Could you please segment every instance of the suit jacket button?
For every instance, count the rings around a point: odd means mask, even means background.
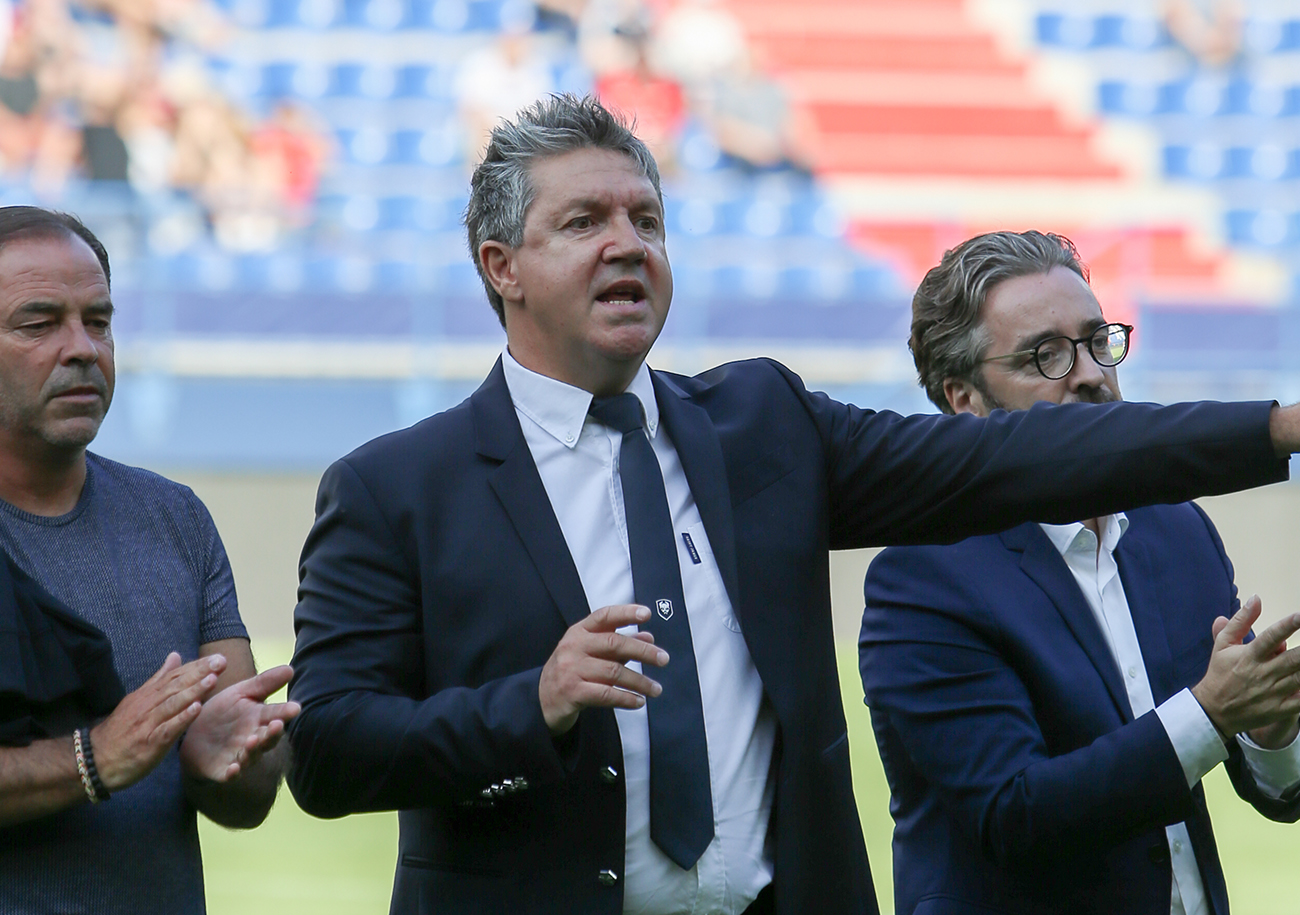
[[[1171,861],[1171,855],[1168,843],[1163,840],[1150,846],[1148,850],[1148,857],[1152,864],[1158,866],[1168,865]]]
[[[614,784],[618,779],[619,775],[618,770],[613,767],[607,765],[600,770],[599,775],[602,780],[608,784]]]
[[[613,870],[605,869],[599,872],[597,876],[598,882],[604,886],[608,887],[613,886],[617,883],[618,875]]]

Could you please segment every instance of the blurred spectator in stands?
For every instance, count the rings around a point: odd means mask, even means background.
[[[745,50],[735,56],[729,67],[719,74],[697,97],[697,112],[710,131],[720,150],[727,155],[752,168],[766,170],[787,168],[806,173],[812,170],[818,129],[807,111],[793,100],[783,86],[763,72],[755,63],[756,52]]]
[[[693,95],[735,65],[736,60],[746,52],[747,42],[739,20],[716,0],[683,0],[662,14],[654,30],[651,58],[657,71],[671,75]]]
[[[7,0],[0,0],[0,78],[0,173],[27,168],[39,139],[41,122],[38,107],[40,92],[36,72],[36,51],[29,24],[24,20],[19,21]]]
[[[74,46],[70,17],[63,0],[31,0],[11,8],[9,39],[0,60],[0,170],[15,173],[30,172],[32,184],[43,193],[56,193],[78,161],[81,150],[80,123],[68,98],[75,94],[80,72]]]
[[[1237,57],[1242,45],[1244,10],[1239,0],[1164,0],[1162,13],[1164,22],[1173,38],[1201,63],[1211,67],[1222,67],[1228,65]]]
[[[112,24],[123,49],[129,71],[134,77],[144,79],[153,78],[159,71],[164,48],[169,41],[177,41],[208,51],[214,50],[227,39],[229,30],[223,14],[207,0],[79,0],[79,4],[86,9],[103,14]]]
[[[616,30],[616,37],[625,47],[625,65],[598,74],[595,86],[596,93],[605,107],[623,113],[629,121],[635,122],[637,136],[645,142],[657,160],[662,174],[670,174],[675,170],[676,147],[686,120],[686,108],[682,88],[675,80],[654,71],[648,58],[648,34],[641,23],[635,21]]]
[[[0,0],[0,60],[4,57],[8,42],[14,27],[15,11],[11,0]]]
[[[600,75],[610,71],[629,69],[635,65],[637,50],[626,41],[626,33],[637,31],[648,34],[652,29],[656,18],[653,11],[640,0],[585,0],[578,23],[578,51],[583,63],[593,74]]]
[[[131,73],[128,69],[104,64],[91,64],[86,67],[78,99],[80,110],[82,149],[82,170],[85,177],[93,181],[126,181],[128,168],[127,148],[118,129],[117,118],[124,105],[142,86],[141,74]]]
[[[133,189],[141,195],[150,196],[166,191],[171,185],[174,151],[175,111],[159,81],[152,81],[135,92],[125,101],[118,115],[117,125],[127,153],[127,179]]]
[[[269,187],[278,202],[280,213],[290,226],[300,227],[308,222],[322,171],[333,151],[327,128],[305,107],[283,99],[276,106],[269,119],[256,128],[251,139],[251,153],[259,180]]]
[[[586,8],[590,5],[589,0],[538,0],[535,5],[536,9],[537,26],[538,30],[560,30],[571,40],[576,41],[578,33],[578,24]]]
[[[264,169],[259,169],[251,150],[252,127],[242,113],[196,74],[172,77],[171,92],[177,107],[177,116],[172,176],[175,185],[190,191],[207,209],[216,241],[228,250],[259,251],[272,249],[279,239],[281,227],[275,190]]]
[[[466,165],[472,168],[480,159],[491,131],[501,119],[513,117],[518,111],[555,90],[556,86],[548,61],[540,54],[531,31],[532,22],[513,20],[503,24],[503,29],[494,41],[467,55],[462,62],[455,77],[454,90],[464,135]]]

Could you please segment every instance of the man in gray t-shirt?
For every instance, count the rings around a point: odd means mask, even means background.
[[[107,636],[126,696],[104,720],[21,746],[0,746],[0,912],[201,913],[205,909],[195,811],[229,827],[252,827],[266,818],[283,775],[283,724],[297,713],[296,703],[265,704],[292,674],[286,666],[257,674],[237,607],[229,563],[210,516],[190,490],[156,475],[87,453],[111,400],[114,379],[108,259],[100,242],[75,218],[29,207],[0,209],[0,547],[40,585]]]

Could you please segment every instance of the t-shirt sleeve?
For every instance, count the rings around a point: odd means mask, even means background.
[[[237,596],[229,560],[219,534],[209,512],[196,495],[187,490],[187,497],[191,502],[195,517],[197,556],[199,563],[201,604],[200,609],[199,644],[230,638],[249,638],[239,613]]]

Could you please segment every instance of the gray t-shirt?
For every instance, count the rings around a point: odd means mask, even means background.
[[[87,454],[87,479],[76,508],[62,517],[36,517],[0,500],[0,546],[51,593],[106,633],[113,646],[115,666],[127,693],[136,689],[160,667],[169,651],[177,650],[186,661],[196,658],[202,643],[248,635],[239,617],[229,561],[209,513],[190,489],[150,472]],[[99,805],[84,804],[45,818],[0,829],[0,914],[47,913],[97,915],[186,915],[205,912],[196,812],[184,797],[179,756],[174,748],[150,776]]]

